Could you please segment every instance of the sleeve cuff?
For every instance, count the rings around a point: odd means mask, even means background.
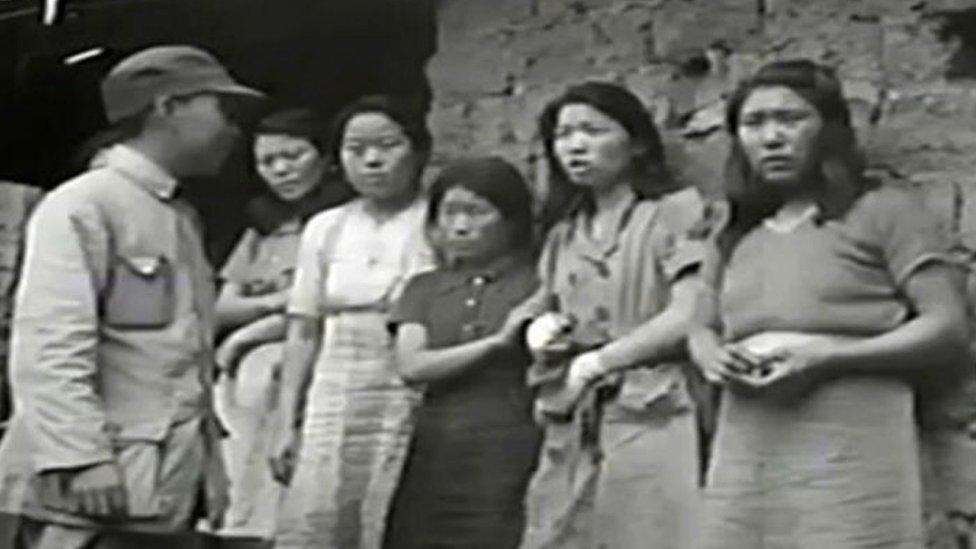
[[[965,268],[963,262],[944,252],[928,252],[920,255],[899,270],[895,280],[896,285],[900,288],[904,288],[911,276],[924,267],[934,263],[941,263],[952,267]]]
[[[662,271],[668,282],[673,282],[685,274],[689,271],[700,267],[704,260],[706,252],[706,243],[701,241],[684,241],[674,249],[673,255],[665,261],[662,267]]]

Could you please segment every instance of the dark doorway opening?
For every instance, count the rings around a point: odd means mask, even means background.
[[[435,48],[435,0],[156,0],[62,0],[62,12],[57,24],[47,27],[40,25],[40,0],[0,0],[0,151],[0,178],[50,188],[80,170],[74,158],[80,143],[104,126],[104,116],[98,93],[98,82],[113,63],[130,52],[149,45],[169,43],[192,43],[214,52],[242,80],[266,90],[281,104],[310,106],[327,118],[345,103],[364,93],[391,93],[408,96],[427,107],[430,94],[423,68]],[[214,260],[220,262],[241,227],[241,206],[258,187],[247,167],[250,157],[243,147],[218,179],[191,186],[208,228],[208,241]]]
[[[949,79],[971,79],[976,77],[976,8],[971,8],[955,11],[943,11],[936,14],[941,20],[940,38],[946,41],[956,40],[956,49],[948,61],[945,76]]]

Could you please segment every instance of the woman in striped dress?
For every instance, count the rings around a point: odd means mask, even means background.
[[[429,152],[430,138],[421,116],[388,97],[365,97],[338,114],[330,142],[342,171],[360,197],[341,207],[321,213],[310,220],[301,238],[294,284],[287,309],[289,321],[278,415],[278,440],[272,445],[271,464],[275,477],[290,484],[280,507],[276,547],[371,549],[381,546],[387,510],[398,480],[409,441],[412,409],[417,397],[399,378],[392,360],[392,339],[387,329],[388,311],[408,277],[433,266],[433,256],[424,237],[426,202],[420,195],[419,177]],[[301,422],[300,437],[291,427]]]

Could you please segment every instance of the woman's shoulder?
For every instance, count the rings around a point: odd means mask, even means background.
[[[921,196],[915,191],[903,185],[889,183],[879,185],[863,193],[854,203],[851,211],[869,211],[873,212],[905,209],[924,205]]]
[[[906,222],[913,219],[930,218],[934,223],[935,219],[934,214],[917,191],[899,184],[882,184],[866,192],[855,201],[846,217],[847,224],[859,227],[863,226],[876,228],[883,230],[892,223]]]
[[[651,200],[640,201],[635,208],[635,218],[643,219],[648,228],[660,227],[672,231],[682,232],[690,228],[703,219],[705,215],[705,207],[706,203],[697,189],[693,187],[687,187]]]
[[[321,235],[337,225],[342,219],[354,212],[358,209],[358,200],[354,200],[341,205],[321,211],[311,217],[305,224],[303,231],[306,235]]]
[[[404,294],[410,294],[414,296],[428,296],[435,292],[441,287],[447,284],[451,278],[450,271],[439,268],[416,273],[409,277],[404,288]]]
[[[661,214],[668,217],[687,218],[699,219],[702,216],[706,202],[697,188],[693,187],[687,187],[685,188],[665,195],[658,199]]]

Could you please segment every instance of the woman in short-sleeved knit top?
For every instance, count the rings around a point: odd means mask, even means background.
[[[768,64],[736,91],[728,105],[728,126],[734,141],[728,172],[726,208],[715,208],[723,226],[703,272],[712,289],[702,294],[701,326],[688,338],[693,355],[709,379],[725,387],[706,487],[704,547],[729,549],[778,548],[922,548],[920,485],[911,375],[930,369],[942,369],[933,375],[948,375],[966,356],[965,317],[946,246],[932,217],[914,197],[896,188],[869,188],[863,177],[847,107],[833,71],[806,61],[786,61]]]

